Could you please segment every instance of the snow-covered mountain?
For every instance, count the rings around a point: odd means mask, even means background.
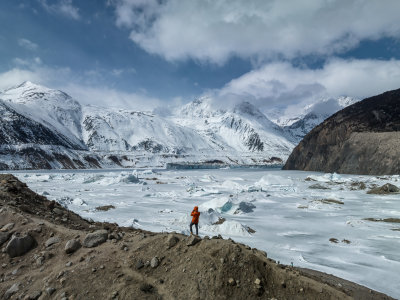
[[[51,89],[26,81],[20,85],[6,90],[0,94],[0,99],[6,103],[21,114],[30,119],[42,124],[52,130],[61,133],[79,148],[83,150],[87,149],[86,145],[82,142],[82,134],[81,123],[82,109],[80,104],[65,93],[61,91]]]
[[[359,101],[359,99],[348,97],[344,97],[323,99],[322,100],[313,104],[307,106],[302,110],[295,116],[287,117],[280,117],[274,121],[283,127],[282,128],[288,133],[289,138],[293,143],[298,144],[308,132],[321,123],[326,119],[338,111]]]
[[[273,157],[284,159],[287,153],[291,151],[293,144],[286,138],[283,130],[278,126],[272,122],[255,107],[251,104],[247,102],[243,102],[230,109],[215,109],[211,98],[204,97],[196,100],[186,105],[177,111],[173,118],[174,122],[186,127],[192,128],[210,142],[217,150],[224,151],[228,153],[238,151],[245,153],[261,154],[267,159]]]
[[[107,109],[92,106],[88,106],[83,108],[83,138],[85,143],[91,150],[98,151],[131,151],[149,153],[171,153],[176,154],[192,152],[211,149],[206,141],[194,130],[176,124],[159,116],[150,113],[137,111],[131,111],[111,108]]]
[[[281,163],[285,161],[294,146],[288,139],[284,130],[272,122],[250,103],[243,102],[230,109],[215,109],[210,98],[198,99],[177,110],[173,116],[165,118],[152,113],[82,105],[65,93],[28,82],[24,83],[0,93],[1,124],[0,129],[0,139],[1,147],[0,160],[1,168],[69,168],[127,166],[164,166],[169,162],[200,163],[210,161],[216,161],[228,164],[260,164]]]

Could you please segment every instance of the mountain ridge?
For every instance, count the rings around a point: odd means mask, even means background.
[[[351,105],[336,113],[309,132],[293,151],[285,164],[284,169],[292,169],[314,171],[360,174],[400,174],[400,161],[398,160],[400,143],[400,89],[383,93],[379,95],[367,98],[357,103]]]

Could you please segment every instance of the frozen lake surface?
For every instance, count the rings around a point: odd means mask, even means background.
[[[201,213],[199,226],[200,236],[221,235],[266,251],[270,257],[282,263],[314,269],[339,276],[388,294],[400,299],[400,223],[374,222],[364,219],[369,218],[383,219],[388,218],[400,219],[400,195],[370,195],[366,193],[370,186],[391,183],[400,187],[400,176],[365,176],[329,174],[271,169],[168,170],[141,170],[46,171],[16,172],[16,176],[33,190],[59,202],[84,217],[99,221],[115,222],[124,226],[130,226],[158,232],[173,231],[189,234],[190,212],[197,204]],[[115,209],[99,211],[96,206],[114,205]],[[364,190],[358,189],[361,181],[368,187]]]

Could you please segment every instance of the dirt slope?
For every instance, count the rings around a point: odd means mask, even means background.
[[[188,299],[392,299],[392,298],[347,281],[319,272],[280,265],[267,257],[266,253],[232,241],[216,237],[200,239],[173,233],[154,233],[128,228],[123,228],[107,223],[90,223],[55,203],[51,202],[29,190],[26,186],[11,175],[0,175],[0,220],[1,236],[10,236],[0,246],[0,299]],[[66,254],[65,248],[67,241],[74,239],[84,245],[89,240],[85,237],[91,232],[98,233],[101,228],[106,230],[104,242],[92,248],[81,247],[72,253]],[[22,256],[10,257],[12,234],[21,237],[28,233],[35,241],[35,246]]]

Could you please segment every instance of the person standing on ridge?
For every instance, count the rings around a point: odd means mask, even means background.
[[[193,235],[192,226],[195,225],[196,231],[196,235],[198,235],[198,225],[200,213],[198,210],[198,206],[195,206],[191,214],[192,218],[192,220],[190,224],[190,229],[191,235]]]

